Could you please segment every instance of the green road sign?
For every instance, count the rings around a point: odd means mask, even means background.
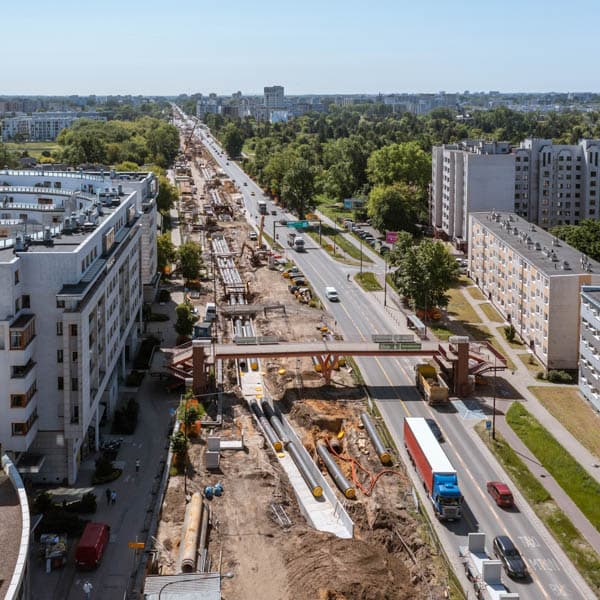
[[[287,224],[288,227],[292,227],[297,229],[301,229],[308,228],[309,226],[309,221],[307,220],[300,220],[298,221],[288,221]]]

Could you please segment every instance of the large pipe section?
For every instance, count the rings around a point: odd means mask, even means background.
[[[202,509],[202,501],[201,494],[197,492],[193,494],[186,509],[182,531],[182,540],[180,546],[179,559],[180,571],[183,573],[190,573],[194,572],[196,567],[197,551],[200,521]]]
[[[204,557],[203,564],[205,559],[205,551],[207,544],[210,509],[208,504],[204,502],[203,507],[202,520],[200,530],[200,540],[198,548],[200,555]],[[201,565],[203,571],[207,570],[206,569],[206,564]]]
[[[351,485],[331,455],[327,447],[322,442],[318,442],[316,448],[319,456],[325,465],[332,478],[347,499],[354,499],[356,496],[355,488]]]
[[[253,411],[258,419],[268,440],[276,451],[279,452],[283,449],[283,442],[280,440],[268,421],[263,414],[255,400],[250,401],[250,406]]]
[[[292,441],[287,448],[288,453],[289,453],[305,481],[310,489],[314,497],[318,498],[323,495],[323,490],[315,477],[308,468],[303,459],[300,452],[296,447]]]
[[[284,448],[291,442],[290,441],[285,431],[283,424],[279,418],[275,413],[268,401],[264,400],[262,402],[262,408],[265,415],[269,421],[276,433],[282,441]]]
[[[367,431],[373,445],[382,463],[386,464],[391,462],[391,456],[381,440],[368,414],[366,413],[361,413],[361,419],[364,426]]]

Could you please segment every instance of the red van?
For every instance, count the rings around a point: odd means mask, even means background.
[[[75,561],[77,567],[85,569],[92,569],[97,567],[103,555],[109,540],[110,532],[110,528],[107,524],[90,522],[86,526],[77,546],[75,554]]]
[[[491,481],[486,484],[488,493],[490,494],[498,506],[508,508],[512,507],[514,504],[514,499],[511,491],[505,483],[495,481]]]

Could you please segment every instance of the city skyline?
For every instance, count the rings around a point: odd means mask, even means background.
[[[357,2],[304,3],[301,7],[286,7],[269,0],[250,7],[236,0],[226,5],[201,5],[185,0],[167,6],[154,0],[124,4],[106,0],[101,11],[66,0],[58,0],[51,11],[39,0],[33,0],[28,6],[28,21],[16,5],[5,6],[5,21],[14,24],[3,31],[4,54],[15,58],[4,66],[2,95],[130,94],[169,95],[201,91],[230,94],[238,89],[249,95],[259,95],[264,85],[283,84],[288,95],[329,94],[423,93],[492,90],[530,92],[600,91],[600,77],[595,69],[594,24],[600,15],[600,7],[588,0],[578,0],[565,9],[564,3],[533,1],[524,5],[514,1],[479,3],[469,0],[459,9],[436,0],[423,7],[383,2],[366,10]],[[556,51],[557,42],[578,48],[576,53]]]

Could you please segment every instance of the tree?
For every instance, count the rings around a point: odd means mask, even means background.
[[[293,164],[287,172],[283,180],[282,189],[282,196],[286,205],[297,213],[300,219],[303,219],[307,209],[313,207],[315,182],[314,172],[306,160],[298,159]]]
[[[184,280],[196,279],[199,277],[200,271],[203,265],[201,246],[197,242],[189,241],[180,246],[177,252],[177,257],[180,270]]]
[[[393,266],[399,266],[404,256],[413,245],[413,237],[408,231],[399,231],[397,240],[393,245],[388,257],[389,264]]]
[[[164,175],[159,175],[158,179],[159,183],[159,188],[157,198],[157,207],[160,212],[165,213],[169,211],[173,206],[178,197],[178,193],[177,190]]]
[[[164,272],[166,266],[171,264],[175,259],[177,255],[175,247],[168,234],[162,234],[157,237],[157,267],[160,272]]]
[[[415,185],[425,189],[431,178],[431,159],[421,148],[417,142],[412,141],[403,143],[388,145],[372,153],[367,162],[367,172],[369,180],[373,185],[391,185],[397,182],[403,182]]]
[[[175,330],[178,335],[188,337],[192,335],[194,322],[196,322],[197,318],[192,312],[188,304],[182,303],[176,307],[176,317]]]
[[[447,291],[456,280],[459,274],[458,266],[454,258],[441,241],[424,240],[417,246],[408,247],[399,260],[399,268],[396,274],[396,283],[400,292],[409,298],[413,309],[428,311],[436,307],[446,307],[449,301]]]
[[[147,137],[147,144],[152,158],[160,167],[167,167],[172,164],[179,151],[179,133],[176,127],[172,125],[158,122],[159,124],[148,132]]]
[[[600,260],[600,221],[588,219],[581,221],[579,225],[564,225],[553,228],[550,233],[565,241],[570,245],[595,260]]]
[[[244,142],[244,138],[242,132],[235,124],[230,122],[224,128],[221,135],[221,139],[224,147],[228,155],[233,158],[240,156]]]
[[[367,211],[374,227],[379,230],[402,230],[415,233],[421,211],[422,196],[417,187],[403,182],[399,182],[392,185],[378,185],[371,190],[367,205]]]

